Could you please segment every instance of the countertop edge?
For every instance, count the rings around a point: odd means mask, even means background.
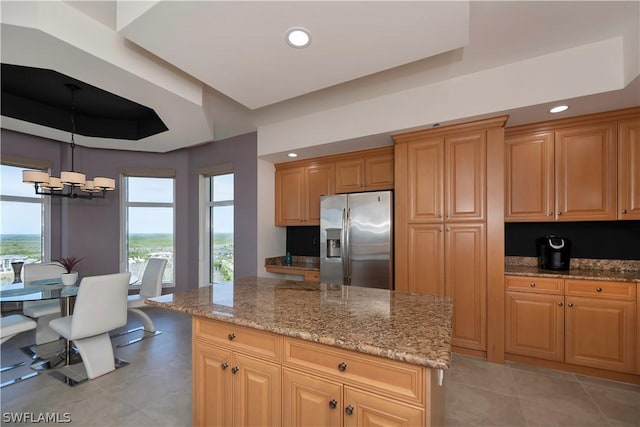
[[[415,354],[404,352],[399,352],[398,350],[346,342],[325,336],[320,336],[303,331],[293,330],[285,328],[269,328],[256,322],[248,321],[243,319],[231,318],[222,314],[218,315],[209,311],[198,310],[197,308],[189,308],[170,303],[159,301],[152,299],[145,299],[145,303],[158,307],[233,324],[273,333],[280,335],[301,339],[307,341],[331,346],[370,355],[421,366],[433,369],[449,369],[451,362],[451,343],[445,343],[449,345],[448,360],[432,360]]]
[[[613,281],[633,283],[640,283],[640,273],[636,272],[629,273],[593,270],[583,269],[585,270],[553,271],[542,270],[535,267],[509,266],[505,266],[504,274],[514,276],[525,276],[544,277],[570,279],[604,281]]]

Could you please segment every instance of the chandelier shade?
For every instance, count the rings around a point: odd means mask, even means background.
[[[65,85],[71,92],[71,125],[72,130],[71,135],[71,171],[61,171],[60,178],[50,176],[47,172],[36,170],[24,170],[22,174],[23,183],[33,184],[35,188],[35,193],[41,195],[72,198],[90,199],[97,198],[105,198],[107,191],[111,191],[115,190],[115,179],[103,177],[96,177],[92,180],[87,180],[85,174],[74,170],[74,164],[75,144],[74,140],[75,128],[75,94],[80,88],[72,84]],[[81,191],[89,194],[80,194],[79,191]]]

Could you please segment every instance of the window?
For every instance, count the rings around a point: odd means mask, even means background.
[[[175,215],[174,178],[167,178],[124,176],[122,188],[123,204],[122,202],[123,233],[122,240],[123,244],[121,262],[123,271],[128,271],[140,279],[148,262],[149,258],[164,258],[168,260],[163,279],[163,284],[174,284],[174,243]]]
[[[0,275],[3,280],[13,279],[13,271],[11,267],[11,261],[22,261],[26,263],[50,261],[50,201],[49,197],[44,198],[35,194],[33,187],[22,182],[22,168],[3,164],[0,168]]]
[[[205,177],[205,201],[206,233],[207,239],[205,256],[208,272],[208,283],[218,283],[233,280],[234,274],[234,173],[224,173],[216,175]]]

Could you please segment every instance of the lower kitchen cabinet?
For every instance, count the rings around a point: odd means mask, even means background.
[[[233,425],[232,404],[233,400],[232,389],[232,379],[228,367],[231,360],[231,352],[214,346],[194,341],[193,346],[193,415],[193,426],[216,426]]]
[[[619,282],[567,279],[549,279],[537,277],[506,276],[505,349],[507,353],[595,368],[632,374],[638,372],[637,362],[638,331],[636,284]]]
[[[444,371],[279,335],[196,316],[193,320],[193,426],[378,426],[383,427],[444,425]]]
[[[353,389],[349,387],[345,387],[345,420],[344,425],[348,427],[374,426],[387,427],[416,426],[423,425],[424,411],[420,409],[369,393]]]
[[[566,362],[579,365],[630,373],[635,373],[636,331],[636,301],[624,301],[584,297],[566,297],[565,317],[566,321]]]
[[[325,427],[342,426],[415,426],[423,424],[424,410],[375,394],[355,389],[338,383],[285,368],[283,372],[283,426],[305,426],[316,425]]]
[[[342,385],[334,382],[300,373],[291,369],[283,368],[283,426],[309,426],[314,425],[330,427],[342,426],[343,421],[343,413],[342,409],[343,401]]]
[[[281,424],[281,368],[280,363],[281,339],[277,335],[212,320],[194,317],[193,324],[194,337],[193,344],[193,426],[275,426]]]
[[[193,395],[194,403],[193,424],[197,426],[223,426],[280,425],[281,389],[281,366],[219,348],[214,345],[194,341],[194,374]]]
[[[505,352],[549,360],[564,361],[564,296],[507,291],[505,313],[506,319]]]

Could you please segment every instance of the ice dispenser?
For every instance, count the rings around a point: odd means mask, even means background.
[[[339,258],[341,255],[341,228],[326,228],[327,236],[327,258]]]

